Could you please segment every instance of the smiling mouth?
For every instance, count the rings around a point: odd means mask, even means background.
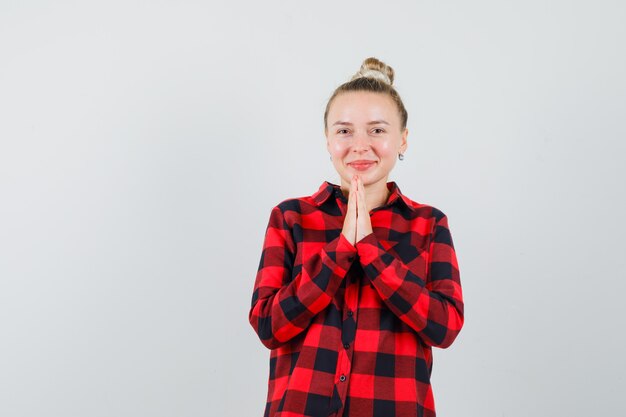
[[[357,162],[349,163],[348,165],[353,168],[359,171],[364,171],[368,169],[376,164],[376,162],[372,161],[368,162]]]

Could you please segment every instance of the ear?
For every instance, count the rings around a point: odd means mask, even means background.
[[[400,148],[399,147],[400,153],[405,153],[406,150],[408,146],[407,139],[408,134],[408,130],[406,127],[402,133]]]

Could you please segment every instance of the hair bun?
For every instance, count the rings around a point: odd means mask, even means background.
[[[359,70],[352,78],[352,80],[363,77],[377,79],[386,83],[387,84],[392,85],[394,80],[394,70],[383,62],[374,57],[370,57],[364,60]]]

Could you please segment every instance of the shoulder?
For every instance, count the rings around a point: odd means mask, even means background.
[[[433,242],[445,243],[453,247],[447,216],[441,209],[436,206],[429,204],[417,202],[407,198],[405,202],[411,205],[414,213],[414,221],[416,220],[424,232],[432,236]]]
[[[412,199],[405,195],[403,195],[403,199],[405,203],[417,217],[434,220],[435,223],[439,222],[447,216],[440,208],[431,204],[416,201]]]
[[[334,184],[328,181],[324,181],[315,192],[310,195],[285,199],[275,206],[284,213],[290,212],[301,213],[308,213],[319,210],[320,207],[340,191],[339,185]]]
[[[281,201],[272,208],[271,213],[271,219],[284,221],[286,227],[295,223],[300,223],[303,217],[319,210],[315,200],[315,195],[310,195],[308,196],[294,197],[285,199]]]
[[[284,214],[291,213],[304,213],[308,211],[313,210],[317,208],[314,201],[311,196],[305,196],[299,197],[288,198],[278,203],[273,209],[279,211]]]
[[[328,199],[329,199],[336,190],[337,186],[325,180],[313,194],[304,196],[289,198],[283,200],[274,207],[276,209],[285,214],[290,213],[308,214],[319,209],[319,206]]]
[[[289,212],[302,212],[304,206],[308,206],[311,202],[309,197],[293,197],[295,198],[290,198],[283,200],[276,205],[277,209],[284,213]]]
[[[269,223],[268,227],[284,230],[290,230],[299,228],[304,223],[304,219],[310,214],[318,210],[319,210],[310,196],[304,196],[302,197],[287,198],[281,201],[271,209]]]

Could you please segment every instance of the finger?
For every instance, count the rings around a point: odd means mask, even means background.
[[[359,177],[358,184],[358,191],[357,198],[358,203],[357,218],[357,233],[356,240],[359,241],[366,236],[373,232],[372,228],[370,215],[366,204],[364,187],[361,179]]]
[[[356,184],[354,176],[351,180],[351,182],[348,201],[348,210],[350,214],[355,214],[356,216],[357,202],[357,189]]]
[[[344,221],[344,225],[343,230],[344,234],[350,243],[354,244],[356,243],[357,221],[357,196],[356,183],[354,178],[352,178],[350,184],[350,188],[348,198],[348,205]]]
[[[361,177],[358,177],[357,184],[357,197],[358,211],[362,211],[361,210],[365,213],[369,214],[366,206],[366,202],[364,188]]]

